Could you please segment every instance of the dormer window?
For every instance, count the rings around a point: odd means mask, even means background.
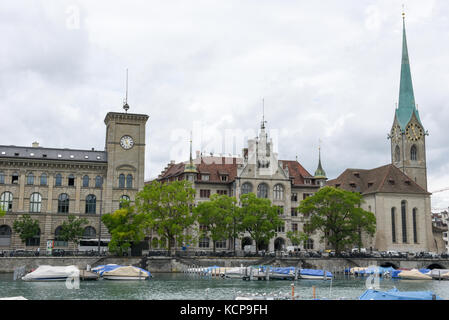
[[[393,184],[394,186],[395,182],[394,180],[390,178],[388,181],[392,186]]]
[[[228,181],[228,176],[226,175],[221,175],[220,177],[222,182],[224,182]]]
[[[209,177],[211,177],[207,174],[202,174],[201,176],[201,180],[204,181],[209,181]]]

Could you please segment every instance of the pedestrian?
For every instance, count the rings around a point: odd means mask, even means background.
[[[40,249],[38,246],[37,251],[37,256],[41,255],[40,254]]]

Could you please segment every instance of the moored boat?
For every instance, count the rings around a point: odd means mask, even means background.
[[[444,300],[432,292],[428,291],[406,291],[402,292],[395,288],[388,291],[381,291],[370,289],[366,290],[359,298],[359,300]]]
[[[133,266],[125,266],[113,264],[103,265],[92,269],[92,271],[98,273],[103,279],[112,280],[146,280],[150,278],[151,274],[150,272],[141,268]]]
[[[307,279],[324,280],[328,280],[332,279],[333,276],[331,272],[322,270],[308,269],[300,269],[299,274],[299,278],[302,279]]]
[[[56,266],[42,265],[35,270],[29,273],[22,277],[22,280],[27,281],[65,281],[69,278],[74,278],[79,277],[79,271],[78,267],[72,265],[70,266]]]

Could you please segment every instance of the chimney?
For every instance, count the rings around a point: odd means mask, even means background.
[[[196,152],[196,159],[200,158],[200,152],[198,149]]]
[[[39,147],[39,143],[37,142],[33,142],[32,145],[33,148],[38,148]]]

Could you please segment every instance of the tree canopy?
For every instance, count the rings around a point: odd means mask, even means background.
[[[84,230],[83,225],[89,224],[87,218],[79,218],[74,215],[68,215],[68,220],[63,222],[59,235],[59,236],[63,241],[67,241],[72,242],[77,245],[82,237]]]
[[[13,228],[14,232],[18,233],[20,238],[21,238],[22,242],[24,242],[28,239],[30,239],[38,235],[40,231],[39,224],[38,220],[32,219],[30,215],[28,214],[24,214],[23,216],[14,221],[13,226]]]
[[[185,231],[194,224],[196,220],[196,215],[193,211],[194,199],[196,192],[189,181],[182,180],[166,183],[154,181],[146,185],[143,190],[138,193],[136,197],[136,207],[138,212],[143,214],[148,228],[154,230],[161,238],[161,244],[168,243],[168,248],[170,252],[172,247],[176,240],[179,243],[185,242],[188,243],[193,240],[192,236]]]
[[[259,198],[253,193],[247,193],[249,194],[244,194],[240,197],[241,203],[241,207],[239,211],[239,215],[241,220],[242,229],[248,232],[256,244],[256,252],[258,252],[260,246],[269,242],[269,240],[275,236],[276,229],[281,226],[284,222],[279,216],[279,211],[277,206],[273,206],[270,200],[265,198]]]
[[[370,212],[363,210],[361,206],[363,199],[361,194],[327,186],[321,189],[312,196],[307,198],[301,202],[297,210],[305,216],[306,222],[304,226],[304,233],[311,234],[317,231],[321,231],[321,240],[326,239],[334,248],[337,254],[348,245],[356,244],[360,244],[361,240],[361,233],[365,232],[370,235],[374,235],[376,220],[374,214]]]

